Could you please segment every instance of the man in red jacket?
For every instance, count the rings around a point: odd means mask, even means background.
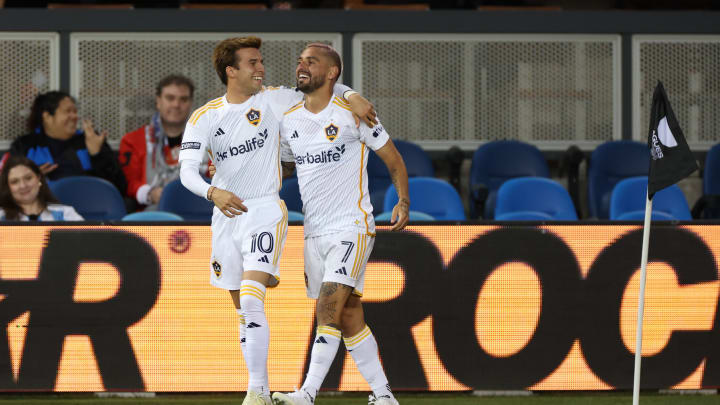
[[[192,106],[194,87],[193,83],[189,78],[179,75],[171,75],[161,79],[156,88],[156,113],[152,116],[150,123],[124,135],[119,148],[119,159],[128,184],[127,195],[135,199],[142,206],[152,206],[158,203],[164,187],[170,182],[178,178],[180,169],[178,158],[183,131]]]

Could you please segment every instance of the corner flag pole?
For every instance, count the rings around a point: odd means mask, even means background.
[[[646,203],[642,244],[641,267],[641,278],[638,302],[637,323],[634,370],[633,397],[633,405],[639,405],[639,396],[641,369],[642,347],[643,321],[645,293],[647,267],[649,246],[650,227],[651,221],[652,201],[646,193]]]

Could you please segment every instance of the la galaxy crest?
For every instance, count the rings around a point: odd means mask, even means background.
[[[325,127],[326,138],[331,141],[334,141],[337,137],[339,132],[339,128],[333,124],[331,123],[329,126]]]
[[[216,260],[215,259],[212,263],[212,268],[214,273],[218,278],[221,276],[222,268],[221,264]]]
[[[248,119],[249,123],[253,125],[253,126],[257,126],[259,123],[261,119],[261,112],[257,110],[253,109],[249,109],[251,110],[246,114],[246,118]]]

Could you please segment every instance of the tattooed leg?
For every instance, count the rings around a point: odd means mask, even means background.
[[[343,309],[352,291],[352,287],[343,284],[331,282],[324,282],[322,284],[316,307],[317,324],[331,326],[340,330],[340,326]]]

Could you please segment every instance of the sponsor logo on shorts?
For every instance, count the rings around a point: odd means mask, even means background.
[[[181,150],[192,149],[198,149],[198,151],[201,147],[201,143],[197,142],[183,142],[181,145]]]
[[[347,272],[345,267],[344,266],[341,268],[336,270],[335,272],[336,274],[347,275]]]
[[[322,336],[321,336],[316,339],[315,343],[321,343],[326,344],[328,343],[324,337]]]
[[[258,328],[262,326],[254,322],[251,322],[245,327],[250,328]]]
[[[263,257],[261,257],[258,261],[260,262],[269,263],[269,259],[268,259],[267,255],[263,255]]]

